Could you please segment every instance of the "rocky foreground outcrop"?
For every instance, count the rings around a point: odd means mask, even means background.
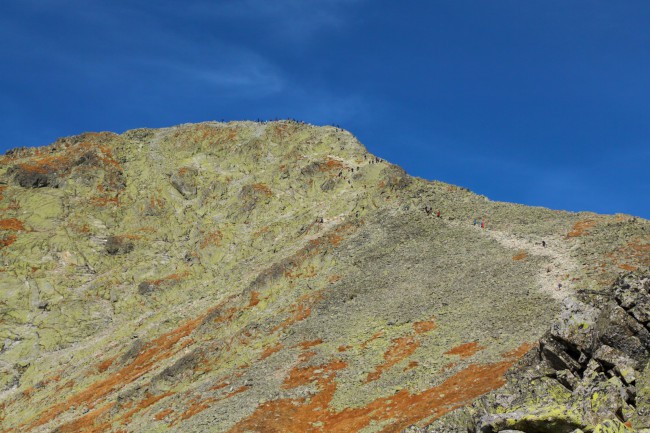
[[[472,405],[449,415],[424,429],[412,428],[409,432],[473,432],[490,433],[508,431],[535,433],[621,432],[650,431],[650,376],[646,370],[650,356],[650,333],[648,329],[650,318],[650,273],[627,273],[618,279],[610,290],[601,292],[578,292],[578,299],[566,298],[560,316],[540,340],[538,345],[510,372],[506,386],[479,399]]]
[[[457,186],[410,177],[402,169],[370,154],[348,131],[283,121],[212,123],[112,133],[89,133],[58,140],[47,147],[8,151],[0,163],[0,423],[6,432],[397,432],[409,427],[539,431],[555,407],[569,415],[556,418],[563,428],[597,429],[604,422],[643,426],[647,354],[646,301],[636,281],[626,280],[631,289],[609,290],[622,271],[641,272],[650,265],[650,222],[639,218],[556,211],[495,202]],[[557,314],[563,319],[545,335]]]

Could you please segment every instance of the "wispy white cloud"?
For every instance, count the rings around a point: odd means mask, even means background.
[[[69,0],[56,9],[49,0],[42,3],[26,0],[25,9],[44,15],[40,19],[47,22],[61,21],[61,33],[52,34],[51,29],[45,28],[34,31],[33,23],[13,23],[8,32],[17,45],[14,53],[35,64],[47,64],[65,71],[73,70],[79,85],[113,81],[126,86],[137,83],[146,88],[153,88],[157,83],[171,91],[172,85],[179,89],[200,89],[218,96],[262,97],[282,91],[285,81],[281,69],[273,60],[248,47],[214,37],[198,37],[190,31],[177,29],[169,25],[169,19],[147,14],[135,4],[125,5],[118,1],[111,5],[98,1],[80,2],[76,0]]]
[[[295,43],[306,49],[321,35],[350,24],[354,15],[351,8],[366,0],[287,0],[267,1],[257,0],[225,1],[189,0],[181,5],[177,1],[163,0],[153,2],[142,0],[25,0],[22,16],[39,16],[35,22],[15,22],[8,33],[24,42],[13,51],[27,57],[37,80],[42,72],[52,84],[71,76],[75,77],[75,91],[103,98],[107,88],[113,89],[111,97],[125,104],[150,104],[154,101],[198,101],[214,100],[216,104],[230,104],[236,112],[246,112],[243,107],[255,99],[258,103],[250,111],[255,118],[256,110],[270,116],[291,116],[319,123],[339,123],[363,121],[371,112],[363,95],[337,89],[321,79],[303,79],[295,58],[290,61],[276,57],[279,48]],[[241,37],[243,32],[253,36]]]
[[[184,85],[190,87],[198,87],[225,97],[235,96],[242,97],[263,97],[280,92],[285,86],[285,79],[280,70],[267,59],[245,49],[222,46],[217,48],[213,45],[204,55],[185,57],[179,54],[130,59],[131,63],[153,74]]]

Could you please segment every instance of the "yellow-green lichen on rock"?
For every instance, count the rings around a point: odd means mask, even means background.
[[[628,253],[647,243],[648,220],[572,213],[494,202],[457,186],[410,177],[400,168],[372,154],[348,131],[290,121],[187,124],[163,129],[137,129],[120,134],[88,133],[61,139],[44,148],[11,150],[1,159],[0,244],[0,418],[6,432],[242,431],[389,432],[417,423],[421,426],[506,384],[505,372],[537,343],[562,306],[561,300],[583,289],[602,289],[617,276],[620,264],[641,267],[646,256]],[[575,372],[537,376],[535,384],[549,393],[528,400],[554,419],[542,404],[572,403],[572,392],[559,382],[572,383]],[[579,323],[589,324],[564,336],[586,342],[595,328],[586,309]],[[644,380],[633,362],[618,369],[627,382]],[[600,384],[609,370],[593,368],[589,374]],[[567,412],[565,424],[585,428]],[[489,222],[486,230],[472,224],[475,218]],[[602,359],[615,359],[612,349]],[[502,410],[512,413],[505,399]]]

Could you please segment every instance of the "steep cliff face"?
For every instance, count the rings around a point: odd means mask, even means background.
[[[394,432],[413,424],[423,426],[505,384],[505,372],[535,345],[560,309],[560,301],[580,289],[599,292],[609,286],[620,272],[650,266],[650,222],[632,217],[563,212],[490,201],[459,187],[410,177],[400,168],[370,154],[350,133],[337,129],[283,121],[267,123],[241,122],[195,124],[157,130],[141,129],[120,134],[90,133],[63,139],[43,148],[13,150],[2,157],[0,172],[0,420],[5,432],[71,432],[192,431]]]

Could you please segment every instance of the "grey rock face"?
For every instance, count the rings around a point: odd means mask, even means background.
[[[170,180],[173,187],[186,199],[192,199],[196,197],[197,193],[197,188],[195,178],[199,173],[196,169],[189,167],[183,167],[171,176]]]
[[[644,317],[646,303],[650,297],[647,273],[631,273],[620,276],[609,292],[584,296],[582,300],[569,299],[564,302],[563,309],[558,318],[541,340],[539,350],[531,352],[533,357],[522,361],[518,370],[512,373],[508,384],[502,389],[484,397],[469,408],[465,408],[432,424],[425,432],[451,431],[464,425],[469,432],[494,433],[514,430],[527,433],[624,432],[633,431],[629,425],[641,430],[650,427],[650,376],[646,367],[650,345],[647,327],[636,317]],[[457,421],[473,417],[474,424]]]

